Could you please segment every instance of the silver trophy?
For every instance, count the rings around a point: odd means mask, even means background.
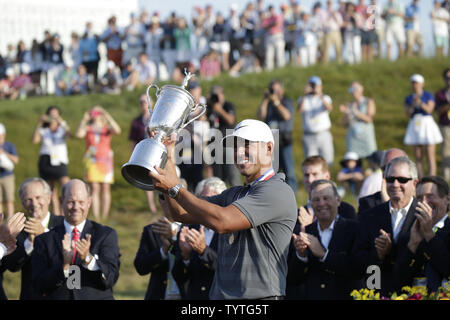
[[[150,112],[150,120],[146,128],[151,132],[157,131],[156,137],[151,138],[147,138],[138,143],[135,147],[129,161],[123,165],[121,171],[123,176],[128,182],[134,186],[144,190],[154,190],[154,186],[153,181],[149,175],[149,171],[156,173],[155,166],[164,168],[168,158],[166,147],[162,143],[163,139],[182,129],[203,115],[206,110],[206,105],[202,104],[196,104],[194,98],[185,88],[193,74],[184,72],[186,75],[181,86],[165,85],[160,89],[156,84],[152,84],[148,87],[146,92],[148,105],[150,110],[149,90],[152,88],[157,88],[156,95],[157,100],[154,107]],[[198,108],[202,109],[198,115],[194,116]]]

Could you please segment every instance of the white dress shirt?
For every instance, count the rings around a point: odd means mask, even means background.
[[[167,275],[167,285],[165,295],[165,300],[176,300],[181,299],[180,291],[173,276],[171,271],[175,262],[175,257],[172,253],[168,252],[167,255],[164,251],[162,247],[160,249],[160,253],[163,260],[169,259],[169,271]],[[173,222],[171,225],[172,231],[175,231],[172,240],[176,240],[177,235],[181,227],[181,223],[177,222]]]
[[[90,262],[87,266],[83,263],[82,262],[82,266],[91,271],[95,271],[99,270],[99,267],[97,263],[98,255],[95,255],[97,254],[91,256],[93,257]],[[65,220],[64,219],[64,223],[65,231],[70,235],[70,239],[72,242],[73,234],[72,232],[75,227],[75,226],[71,225]],[[86,220],[85,220],[76,226],[77,229],[79,231],[80,237],[86,223]],[[64,274],[67,278],[69,275],[69,270],[67,269],[68,270],[64,270]]]
[[[28,236],[24,242],[24,248],[27,255],[30,256],[32,253],[34,248],[33,244],[29,239],[29,237]],[[41,222],[42,226],[43,226],[45,231],[43,232],[47,232],[49,231],[48,227],[50,218],[50,212],[48,212],[46,216]]]
[[[331,240],[334,228],[335,222],[338,220],[339,216],[338,214],[336,217],[329,226],[329,227],[323,230],[321,230],[319,221],[317,224],[317,227],[320,238],[320,242],[326,251],[325,255],[320,259],[319,258],[320,263],[325,261],[329,251],[328,252],[328,247]],[[301,257],[297,251],[297,256],[300,260],[304,262],[308,262],[308,257]]]
[[[397,239],[397,238],[400,232],[404,222],[406,218],[406,216],[411,206],[414,199],[415,198],[411,198],[411,199],[407,206],[403,208],[397,209],[396,209],[391,206],[391,202],[389,200],[389,211],[391,214],[391,219],[393,234],[393,238],[396,243]]]
[[[7,250],[6,246],[2,243],[0,241],[0,260],[2,259],[5,254],[6,254]]]
[[[444,215],[442,219],[436,223],[433,227],[433,231],[436,232],[438,231],[436,230],[443,228],[445,224],[446,219],[449,218],[448,214]]]

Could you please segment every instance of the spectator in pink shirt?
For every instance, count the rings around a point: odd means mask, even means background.
[[[269,13],[267,17],[262,21],[262,26],[266,31],[266,44],[265,48],[266,56],[265,64],[266,70],[272,70],[274,67],[274,61],[278,68],[285,66],[285,56],[284,51],[285,47],[284,30],[284,20],[283,15],[275,13],[275,8],[271,5],[268,9]]]
[[[18,92],[19,96],[19,98],[25,98],[30,91],[32,90],[33,86],[31,79],[29,75],[30,68],[28,64],[24,63],[22,63],[20,69],[21,69],[21,73],[17,76],[16,76],[12,82],[11,86]]]
[[[213,78],[219,75],[221,71],[221,66],[220,59],[218,54],[215,50],[211,49],[209,53],[204,57],[202,59],[200,63],[200,75],[202,78],[209,79]]]

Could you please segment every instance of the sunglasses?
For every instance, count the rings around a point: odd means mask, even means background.
[[[390,177],[386,177],[385,181],[386,180],[389,183],[394,183],[396,179],[400,184],[404,184],[411,180],[413,180],[413,178],[398,177],[394,177],[392,176]]]

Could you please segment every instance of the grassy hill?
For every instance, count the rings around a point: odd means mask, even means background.
[[[308,68],[287,67],[270,73],[262,73],[233,78],[222,76],[211,81],[201,81],[205,95],[212,85],[218,84],[224,87],[226,96],[236,107],[238,121],[248,118],[254,118],[264,90],[272,79],[277,78],[283,81],[286,91],[286,95],[295,101],[303,94],[303,89],[310,75],[319,75],[322,79],[325,93],[332,97],[334,108],[331,117],[335,148],[335,164],[331,169],[334,178],[339,170],[339,160],[345,155],[345,136],[346,130],[341,124],[342,117],[339,111],[339,105],[349,100],[348,87],[352,81],[359,80],[365,87],[365,95],[375,99],[377,110],[375,121],[376,136],[379,149],[394,147],[404,148],[403,139],[408,120],[404,114],[403,107],[403,99],[411,90],[408,78],[415,73],[421,73],[426,79],[425,89],[434,92],[443,86],[441,75],[444,68],[449,67],[449,61],[444,59],[406,59],[398,62],[378,61],[373,63],[354,66],[332,64],[327,66],[318,65]],[[7,127],[7,140],[15,144],[18,150],[20,161],[15,170],[17,187],[25,178],[38,175],[37,165],[40,146],[31,144],[31,137],[39,117],[49,105],[58,105],[62,110],[62,116],[68,123],[74,133],[84,112],[95,104],[99,104],[109,111],[122,127],[122,135],[113,137],[112,144],[115,155],[115,183],[112,188],[112,208],[110,218],[106,224],[116,229],[119,235],[119,243],[122,255],[120,276],[115,288],[115,296],[119,299],[143,299],[149,277],[140,277],[134,269],[133,262],[139,243],[142,228],[159,217],[160,213],[152,216],[148,211],[144,192],[131,186],[122,178],[120,171],[121,165],[127,162],[131,154],[128,133],[132,119],[139,114],[138,96],[145,92],[144,88],[115,96],[96,94],[68,97],[39,97],[21,101],[0,101],[0,122]],[[82,158],[85,144],[83,140],[71,139],[68,143],[70,161],[69,166],[70,177],[83,178]],[[297,178],[301,179],[301,164],[303,157],[301,142],[302,128],[300,115],[296,112],[294,122],[294,154]],[[20,275],[6,272],[4,276],[4,286],[10,299],[18,299]],[[298,195],[298,203],[304,203],[305,191],[301,186]],[[345,200],[355,204],[355,200],[347,196]],[[20,203],[17,199],[16,210],[22,210]],[[441,160],[439,147],[438,149],[438,169]]]

